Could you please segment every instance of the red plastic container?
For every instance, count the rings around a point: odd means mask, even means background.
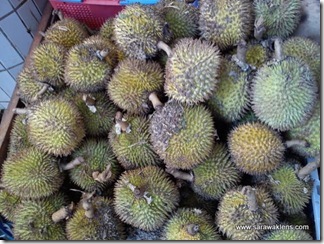
[[[113,17],[126,6],[120,6],[120,0],[83,0],[82,3],[76,3],[68,2],[57,0],[49,0],[54,9],[58,9],[63,12],[64,16],[73,18],[85,24],[92,29],[99,29],[104,22],[109,18]]]

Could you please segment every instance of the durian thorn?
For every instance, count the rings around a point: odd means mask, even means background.
[[[187,233],[192,236],[194,236],[198,233],[200,228],[198,224],[187,224],[185,228],[186,228]]]
[[[164,50],[162,51],[166,52],[166,53],[169,58],[172,54],[172,50],[165,42],[161,41],[159,41],[157,45],[158,48]]]
[[[108,164],[105,170],[100,173],[99,171],[96,171],[92,173],[92,177],[95,178],[93,179],[101,183],[105,183],[111,178],[112,174],[111,168],[111,164]]]
[[[173,2],[171,2],[171,3],[163,7],[164,8],[173,8],[179,10],[180,10],[180,8],[176,6],[173,5]]]
[[[319,167],[320,167],[320,155],[319,155],[314,158],[314,161],[310,162],[299,170],[297,174],[298,178],[301,180],[305,179],[309,174]]]
[[[50,85],[48,84],[44,84],[41,90],[32,98],[32,102],[34,102],[38,100],[39,98],[40,97],[49,89]]]
[[[83,94],[82,97],[83,101],[85,102],[87,106],[94,106],[96,103],[96,99],[92,96],[89,94]]]
[[[295,146],[297,146],[306,147],[306,148],[310,146],[308,142],[305,140],[301,140],[295,139],[293,140],[289,140],[284,143],[285,147],[288,148]]]
[[[102,60],[107,56],[109,52],[106,50],[97,50],[96,52],[96,56],[101,60]]]
[[[236,64],[238,66],[244,71],[247,71],[249,69],[249,65],[246,62],[246,56],[247,48],[247,44],[245,40],[241,40],[238,44],[237,47],[237,51],[236,55],[234,55],[233,54],[232,59]]]
[[[46,36],[44,32],[42,31],[37,32],[43,37],[45,37]]]
[[[193,182],[194,181],[194,177],[192,172],[188,173],[181,171],[177,169],[171,168],[166,168],[165,171],[170,174],[177,179],[180,179],[185,180],[189,182]]]
[[[258,205],[256,197],[255,189],[250,186],[244,186],[241,191],[241,193],[247,196],[247,203],[250,211],[256,211],[258,209]]]
[[[74,212],[75,206],[73,202],[71,202],[68,206],[64,206],[57,211],[52,214],[52,219],[54,223],[57,223],[65,219],[65,220],[71,217],[73,210]]]
[[[84,158],[82,157],[78,157],[76,158],[70,162],[66,164],[64,164],[60,163],[60,166],[61,170],[68,170],[72,169],[77,166],[85,162]]]
[[[278,37],[276,37],[274,41],[274,48],[275,54],[274,58],[278,61],[284,60],[283,59],[282,46],[282,39]]]
[[[151,92],[148,98],[152,103],[155,110],[159,107],[163,107],[163,104],[159,99],[156,92],[152,92],[152,94]]]
[[[74,189],[73,188],[69,189],[70,191],[79,192],[83,194],[85,194],[85,192],[81,190],[78,189]]]
[[[26,115],[30,114],[30,110],[25,108],[15,108],[11,111],[14,111],[12,112],[19,115],[26,114]]]
[[[146,144],[146,142],[144,141],[141,141],[137,142],[128,146],[128,148],[131,148],[135,146],[140,145]]]
[[[255,20],[254,27],[254,36],[257,40],[261,40],[266,30],[265,26],[264,25],[264,21],[263,16],[260,16],[259,18]]]
[[[122,113],[119,111],[118,111],[115,116],[116,126],[116,130],[120,130],[124,132],[129,133],[131,132],[130,124],[125,121],[123,121],[122,117],[123,117]]]

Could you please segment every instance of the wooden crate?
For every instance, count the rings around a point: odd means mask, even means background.
[[[18,88],[16,84],[12,97],[9,104],[3,115],[0,125],[0,173],[1,171],[2,165],[7,156],[7,152],[8,148],[10,133],[15,115],[14,116],[13,109],[19,107],[23,107],[23,105],[19,98],[18,93]],[[31,58],[31,54],[35,48],[39,45],[43,37],[38,32],[44,32],[48,26],[51,20],[52,16],[52,11],[53,9],[50,3],[47,4],[44,10],[43,15],[39,24],[37,32],[35,35],[32,43],[29,50],[28,55],[25,60],[24,67],[30,62]]]

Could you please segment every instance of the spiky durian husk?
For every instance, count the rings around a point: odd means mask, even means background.
[[[0,189],[0,213],[8,220],[14,223],[15,213],[17,209],[17,207],[21,202],[21,198],[18,196],[11,194],[4,189]]]
[[[320,127],[321,122],[321,118],[320,114],[321,106],[320,100],[319,99],[316,103],[315,108],[312,115],[305,125],[297,127],[294,128],[288,131],[287,134],[288,139],[296,139],[305,140],[309,143],[309,147],[304,147],[296,145],[293,146],[292,149],[293,150],[299,154],[306,157],[315,157],[320,154],[321,142],[321,129],[321,125]]]
[[[175,214],[166,222],[163,235],[165,240],[194,240],[198,241],[203,240],[221,240],[221,238],[213,224],[211,216],[207,214],[204,210],[195,208],[179,208]],[[187,229],[188,225],[193,225],[191,224],[198,225],[199,229],[197,233],[193,235],[188,233]]]
[[[46,84],[36,80],[33,75],[33,72],[31,67],[29,66],[24,67],[17,77],[17,83],[19,90],[19,97],[25,102],[29,104],[33,104],[37,101],[38,101],[49,98],[53,96],[54,92],[52,92],[48,89],[45,93],[40,96],[37,95],[42,89]]]
[[[203,0],[199,2],[200,7],[199,9],[200,13],[199,18],[199,29],[203,38],[214,43],[222,50],[235,46],[242,39],[246,39],[251,34],[253,27],[253,22],[252,5],[250,0]]]
[[[303,241],[314,240],[312,236],[304,230],[300,229],[281,229],[279,230],[275,230],[269,233],[264,236],[263,240],[272,241],[278,240],[285,241],[293,240],[298,241]]]
[[[163,22],[159,16],[155,12],[153,8],[154,7],[137,4],[131,4],[133,5],[128,5],[121,11],[117,15],[114,20],[114,35],[116,43],[123,52],[129,57],[144,60],[151,57],[155,56],[158,50],[157,45],[158,41],[162,40],[163,36]]]
[[[159,240],[157,241],[163,240],[162,237],[162,226],[161,228],[154,231],[144,231],[138,228],[132,227],[133,226],[128,226],[127,229],[127,241],[132,241],[136,240],[137,241],[142,240],[146,241],[155,240]]]
[[[267,1],[261,0],[254,0],[253,5],[256,20],[261,17],[263,18],[263,24],[266,30],[265,37],[270,37],[277,36],[282,38],[286,38],[291,35],[298,25],[300,20],[302,7],[301,0],[271,0]]]
[[[249,102],[248,93],[248,76],[246,72],[244,72],[234,63],[225,59],[222,59],[219,72],[218,78],[219,82],[216,89],[213,93],[208,101],[207,100],[208,107],[215,115],[215,117],[219,117],[223,118],[226,122],[232,122],[238,120],[244,113],[247,107]]]
[[[57,211],[66,204],[65,198],[62,193],[58,193],[41,199],[33,200],[23,200],[21,204],[18,207],[15,216],[14,231],[14,236],[15,240],[30,240],[34,241],[39,240],[47,240],[51,241],[58,240],[66,240],[66,237],[63,222],[54,223],[52,219],[52,214]]]
[[[157,11],[161,14],[163,19],[168,25],[169,30],[171,33],[171,39],[174,40],[178,38],[195,37],[198,33],[198,26],[199,12],[197,8],[183,1],[164,0],[157,3]]]
[[[112,41],[114,33],[114,18],[109,18],[104,22],[100,28],[99,35],[100,35],[104,38],[110,41]]]
[[[248,123],[239,125],[231,131],[228,137],[228,144],[231,156],[232,159],[238,168],[244,172],[253,175],[263,174],[271,171],[278,167],[282,160],[285,148],[278,134],[267,126],[258,122]]]
[[[218,48],[207,42],[196,39],[185,38],[176,43],[171,55],[168,59],[166,65],[166,73],[164,89],[167,95],[172,98],[183,103],[192,104],[196,104],[204,101],[208,99],[216,88],[218,81],[216,77],[218,73],[218,69],[220,62],[220,54]]]
[[[27,127],[26,123],[27,123],[26,119],[26,115],[17,115],[14,119],[13,125],[11,130],[10,133],[8,156],[16,154],[19,151],[23,149],[27,148],[31,146],[31,144],[28,138]]]
[[[67,222],[66,227],[66,232],[68,240],[121,240],[125,239],[124,227],[122,223],[118,218],[114,212],[112,200],[104,197],[97,196],[92,199],[91,203],[94,209],[94,218],[88,218],[85,216],[85,212],[80,203],[72,216]]]
[[[100,191],[104,189],[107,185],[111,185],[119,175],[121,170],[119,165],[111,148],[107,141],[103,139],[87,139],[82,145],[73,152],[72,158],[83,157],[85,162],[78,165],[69,171],[70,178],[73,182],[84,190],[89,192],[96,191]],[[92,173],[96,171],[103,172],[110,163],[111,167],[110,169],[112,174],[108,181],[104,183],[97,181],[92,177]]]
[[[112,128],[109,134],[109,141],[116,156],[120,164],[126,169],[131,169],[153,165],[157,165],[161,163],[159,157],[154,151],[150,141],[149,125],[149,121],[147,118],[139,116],[123,116],[130,125],[131,131],[130,133],[125,133],[117,134],[115,128]]]
[[[163,75],[163,71],[158,63],[151,61],[138,60],[129,58],[120,62],[108,84],[107,89],[110,99],[121,108],[128,111],[129,113],[138,114],[144,114],[149,112],[151,107],[151,103],[148,99],[149,94],[154,91],[160,93],[163,89],[164,80]]]
[[[237,185],[240,180],[241,176],[240,172],[236,167],[234,163],[230,161],[229,154],[226,147],[220,143],[216,143],[209,158],[199,165],[192,170],[194,175],[194,181],[192,184],[193,190],[198,194],[202,196],[207,199],[218,199],[229,189]]]
[[[60,171],[57,163],[57,159],[33,147],[29,147],[19,152],[5,161],[3,165],[2,180],[6,190],[10,193],[20,197],[23,199],[28,198],[39,198],[48,196],[59,189],[63,182],[65,176]]]
[[[68,49],[75,45],[80,44],[83,40],[89,36],[88,32],[85,27],[85,26],[76,20],[71,18],[67,18],[63,19],[56,22],[48,28],[46,32],[45,33],[45,42],[49,42],[61,45]]]
[[[158,110],[154,113],[150,123],[151,142],[155,151],[164,161],[166,165],[172,168],[186,169],[190,169],[206,160],[210,154],[213,147],[215,130],[211,113],[206,108],[201,105],[197,105],[192,107],[184,105],[172,101],[165,104],[161,110]]]
[[[41,43],[33,52],[31,58],[31,66],[33,69],[33,73],[37,81],[38,80],[47,83],[55,87],[62,87],[65,85],[64,78],[64,72],[65,60],[67,49],[60,45],[53,43]]]
[[[285,164],[271,173],[267,184],[272,195],[274,200],[282,213],[289,214],[295,214],[301,212],[306,206],[309,202],[312,190],[312,184],[299,179],[298,178],[293,167],[291,165]]]
[[[246,56],[246,62],[251,65],[257,68],[261,67],[264,64],[269,60],[269,53],[267,49],[260,44],[256,43],[249,43],[247,47]]]
[[[223,197],[220,202],[218,210],[216,213],[216,223],[220,231],[232,240],[257,240],[261,238],[265,231],[261,226],[268,225],[275,225],[278,221],[278,211],[269,193],[262,186],[255,187],[255,192],[258,208],[255,212],[249,209],[248,200],[247,196],[241,192],[242,186],[227,192]]]
[[[61,98],[42,101],[31,108],[31,112],[28,118],[28,133],[30,142],[42,151],[58,156],[67,156],[79,145],[85,134],[84,124],[80,113],[73,103]]]
[[[310,117],[317,98],[318,86],[310,70],[307,65],[297,59],[292,57],[287,58],[274,64],[262,66],[258,71],[252,82],[251,96],[252,108],[257,117],[262,121],[274,129],[285,131],[303,125]]]
[[[73,89],[80,92],[96,92],[104,90],[106,86],[106,84],[110,78],[117,61],[117,54],[115,46],[110,42],[99,36],[93,36],[85,40],[82,44],[73,46],[69,51],[67,55],[67,59],[65,69],[65,82]],[[98,52],[103,51],[108,52],[107,56],[101,57]]]
[[[314,77],[317,82],[319,87],[320,87],[321,81],[321,72],[320,63],[321,65],[320,47],[317,43],[312,40],[311,39],[297,36],[295,36],[286,40],[283,44],[282,48],[285,55],[295,57],[305,62],[313,73]]]
[[[148,167],[125,171],[121,176],[115,185],[114,192],[114,205],[116,213],[122,221],[133,226],[141,229],[147,231],[155,230],[161,227],[166,219],[170,216],[171,212],[175,210],[179,202],[179,193],[177,188],[167,175],[161,168],[154,166],[146,166]],[[133,192],[140,191],[139,196],[138,196]],[[147,199],[144,198],[145,195]]]

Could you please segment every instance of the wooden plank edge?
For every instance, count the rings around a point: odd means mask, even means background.
[[[14,117],[13,109],[17,107],[19,101],[18,90],[18,85],[16,85],[14,90],[9,104],[7,108],[4,112],[0,125],[0,173],[1,171],[1,166],[7,156],[7,152],[9,143],[10,133]],[[23,68],[30,64],[31,60],[31,55],[34,49],[39,45],[42,40],[42,35],[38,32],[44,32],[48,25],[51,18],[53,9],[49,1],[45,8],[41,19],[39,23],[37,32],[31,45],[23,67]]]

